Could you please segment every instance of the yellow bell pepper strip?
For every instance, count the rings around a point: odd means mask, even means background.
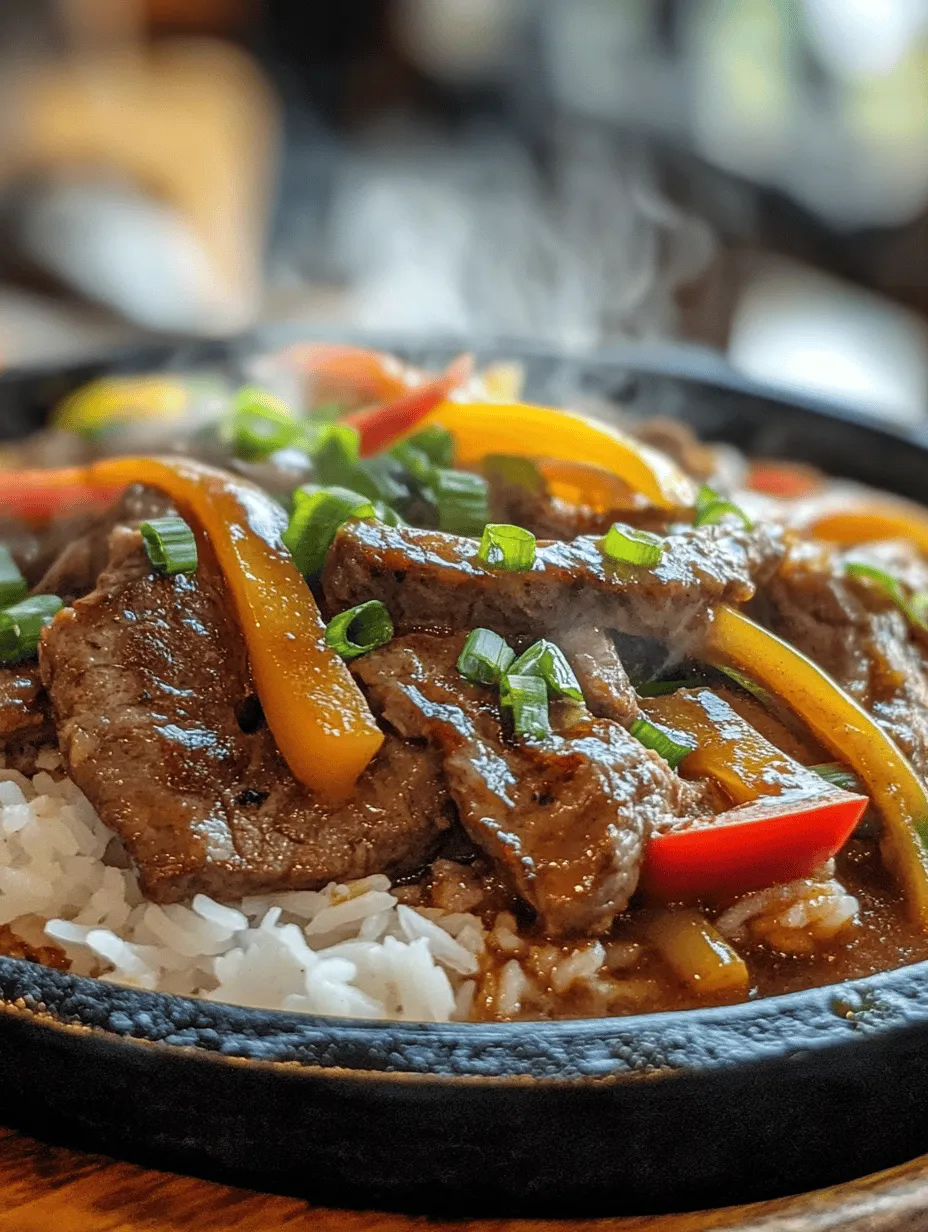
[[[190,390],[186,383],[174,377],[152,375],[148,376],[107,377],[88,383],[70,394],[58,404],[51,418],[51,425],[59,429],[83,433],[93,433],[113,424],[142,420],[172,421],[182,417],[190,404]]]
[[[666,510],[693,509],[698,487],[667,457],[614,428],[568,411],[528,404],[444,402],[422,421],[422,427],[434,422],[446,428],[455,438],[456,464],[465,469],[478,469],[483,458],[490,454],[533,458],[544,456],[597,467],[613,473],[658,508]]]
[[[913,543],[924,555],[928,556],[928,512],[915,505],[867,500],[844,508],[832,508],[813,515],[799,522],[796,528],[815,538],[847,546],[889,539],[906,539]]]
[[[703,1000],[730,1001],[746,999],[750,983],[747,965],[724,937],[699,912],[689,909],[670,911],[660,911],[645,920],[645,931],[652,944],[680,981]]]
[[[340,422],[358,431],[358,447],[360,456],[368,457],[388,449],[399,440],[418,429],[421,421],[436,406],[444,402],[451,392],[469,379],[473,369],[473,356],[463,354],[454,360],[443,375],[409,390],[384,404],[353,412],[342,417]]]
[[[282,509],[258,487],[215,468],[183,458],[127,457],[105,460],[65,472],[66,480],[87,490],[121,488],[138,482],[167,493],[185,518],[208,540],[224,577],[248,651],[257,694],[277,745],[295,777],[309,788],[333,799],[345,798],[384,740],[363,696],[338,654],[325,644],[325,626],[312,595],[281,540],[288,521]],[[9,507],[5,487],[0,484],[0,512]],[[50,485],[63,472],[47,472]]]
[[[783,753],[756,730],[723,699],[708,689],[683,690],[639,702],[646,716],[697,746],[682,758],[677,772],[689,779],[711,778],[735,806],[688,828],[654,834],[646,847],[642,886],[651,896],[672,901],[736,894],[807,876],[844,846],[867,807],[867,798],[843,791]]]
[[[905,756],[878,724],[819,667],[788,644],[735,609],[722,605],[716,610],[701,653],[707,661],[742,671],[786,703],[807,725],[819,741],[854,772],[883,818],[881,849],[886,865],[902,886],[911,918],[928,931],[928,793]]]

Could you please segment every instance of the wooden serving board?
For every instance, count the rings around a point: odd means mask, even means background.
[[[109,1158],[50,1146],[10,1130],[0,1129],[0,1228],[26,1232],[238,1232],[306,1228],[316,1232],[646,1232],[700,1232],[704,1229],[725,1229],[734,1232],[923,1232],[928,1228],[928,1156],[859,1181],[797,1197],[741,1207],[669,1216],[564,1221],[530,1220],[435,1220],[382,1212],[322,1209],[292,1198],[272,1196],[119,1162]]]

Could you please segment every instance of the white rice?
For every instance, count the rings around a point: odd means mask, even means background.
[[[345,885],[331,884],[320,892],[296,892],[248,898],[237,904],[223,904],[199,893],[189,905],[146,903],[131,871],[104,861],[115,841],[82,793],[68,778],[57,779],[47,772],[58,767],[56,752],[42,752],[44,769],[30,780],[13,770],[0,770],[0,922],[32,946],[41,936],[65,952],[73,972],[138,987],[274,1009],[370,1018],[436,1021],[468,1017],[484,943],[484,929],[478,916],[427,909],[417,910],[397,902],[387,876],[377,875]]]

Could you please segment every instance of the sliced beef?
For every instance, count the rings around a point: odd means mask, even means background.
[[[632,430],[638,439],[666,454],[691,477],[726,492],[735,490],[742,483],[748,468],[747,459],[731,445],[702,442],[688,425],[678,420],[658,417],[634,423]]]
[[[765,596],[770,626],[816,662],[877,719],[911,760],[922,777],[928,776],[928,663],[923,646],[913,637],[906,618],[879,591],[846,575],[844,568],[848,555],[861,560],[860,548],[848,554],[808,541],[794,544]]]
[[[69,606],[92,590],[108,559],[110,534],[118,526],[137,527],[139,523],[149,518],[163,516],[172,509],[168,499],[156,490],[134,485],[108,509],[94,517],[80,534],[69,538],[59,548],[35,586],[34,593],[57,595]]]
[[[5,747],[11,742],[40,739],[50,733],[47,701],[39,674],[38,664],[33,661],[9,667],[0,667],[0,747]]]
[[[92,593],[61,613],[45,632],[40,660],[67,768],[107,825],[120,835],[138,869],[144,894],[158,901],[178,900],[200,891],[222,898],[320,885],[379,872],[399,873],[419,867],[427,858],[451,813],[436,753],[389,737],[348,802],[335,807],[312,796],[294,779],[279,754],[254,699],[244,643],[214,566],[203,558],[195,575],[153,576],[137,533],[117,528],[112,537],[110,564]]]
[[[638,717],[638,698],[621,660],[614,639],[607,633],[594,627],[578,627],[561,632],[560,645],[572,667],[582,690],[586,704],[595,716],[612,719],[627,727]]]
[[[374,597],[383,600],[398,628],[468,629],[481,625],[515,637],[547,635],[556,639],[566,630],[592,626],[671,640],[680,653],[701,634],[712,606],[722,602],[741,604],[754,596],[756,586],[770,576],[783,556],[780,532],[762,527],[752,531],[721,524],[697,529],[688,528],[668,538],[663,558],[651,568],[614,564],[604,558],[596,539],[583,537],[571,543],[540,543],[532,570],[509,573],[483,566],[477,559],[478,541],[440,533],[367,521],[351,521],[341,528],[329,553],[323,577],[323,592],[331,611],[339,611]]]
[[[416,634],[397,638],[387,646],[354,662],[354,670],[388,723],[404,737],[425,738],[442,754],[444,772],[461,820],[472,840],[491,858],[518,894],[534,907],[549,935],[604,932],[627,904],[637,884],[644,842],[654,826],[665,826],[686,800],[680,781],[663,760],[633,739],[619,724],[571,707],[555,708],[556,733],[541,741],[507,737],[495,690],[467,684],[455,667],[465,635]]]

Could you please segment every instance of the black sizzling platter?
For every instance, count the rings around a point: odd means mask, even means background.
[[[244,1009],[121,988],[10,959],[0,959],[0,1105],[3,1120],[53,1138],[143,1160],[305,1194],[314,1200],[401,1204],[417,1208],[574,1214],[707,1206],[801,1191],[883,1167],[928,1150],[928,962],[857,982],[731,1007],[624,1018],[540,1024],[373,1024]],[[496,353],[526,360],[529,396],[557,403],[581,388],[618,396],[635,411],[670,413],[690,421],[706,438],[728,440],[757,455],[790,456],[918,498],[928,479],[928,449],[909,437],[739,388],[690,379],[665,365],[626,355],[580,359],[503,346]],[[102,368],[0,375],[0,435],[15,436],[37,425],[54,400]],[[252,344],[195,346],[174,362],[233,366]],[[137,371],[168,362],[166,350],[124,355],[114,366]],[[438,344],[403,348],[413,358],[443,362],[456,348]]]

